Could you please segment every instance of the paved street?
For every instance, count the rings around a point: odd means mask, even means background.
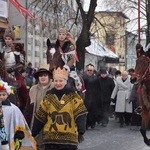
[[[83,143],[79,144],[79,150],[150,150],[150,147],[146,146],[143,141],[142,137],[139,131],[134,131],[130,130],[130,127],[119,128],[119,123],[118,123],[113,119],[111,119],[109,125],[105,128],[99,125],[97,125],[95,129],[89,129],[85,134],[85,139]],[[150,139],[150,131],[148,131],[147,134]]]

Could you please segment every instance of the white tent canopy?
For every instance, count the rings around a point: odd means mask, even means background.
[[[117,58],[119,57],[109,49],[102,45],[102,44],[98,39],[94,38],[92,38],[91,41],[91,45],[87,47],[86,46],[86,51],[91,54],[102,57],[106,57]]]

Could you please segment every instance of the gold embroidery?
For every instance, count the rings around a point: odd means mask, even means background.
[[[61,104],[65,104],[65,101],[63,100],[60,101]]]

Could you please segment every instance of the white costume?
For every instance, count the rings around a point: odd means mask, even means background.
[[[16,51],[12,51],[11,48],[12,47],[8,47],[4,46],[0,51],[0,53],[4,53],[4,56],[6,69],[14,67],[16,64],[16,60],[15,55],[18,56],[19,56],[20,60],[19,58],[20,62],[20,63],[24,63],[25,59],[22,53]]]
[[[19,130],[24,132],[25,136],[25,137],[22,141],[22,146],[26,146],[31,147],[34,149],[32,150],[36,150],[36,143],[34,139],[31,135],[31,132],[29,128],[23,115],[19,109],[18,107],[11,103],[11,106],[5,105],[2,106],[4,117],[4,125],[6,130],[6,134],[7,133],[10,146],[10,150],[14,150],[14,136],[16,131]],[[1,150],[1,146],[0,144],[0,148]]]

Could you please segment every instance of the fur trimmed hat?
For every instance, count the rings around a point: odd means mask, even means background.
[[[66,28],[60,28],[58,31],[58,33],[66,33],[67,35],[68,32]]]
[[[13,41],[14,39],[15,41],[15,33],[11,27],[10,27],[6,29],[4,35],[4,39],[7,37],[11,37]]]

